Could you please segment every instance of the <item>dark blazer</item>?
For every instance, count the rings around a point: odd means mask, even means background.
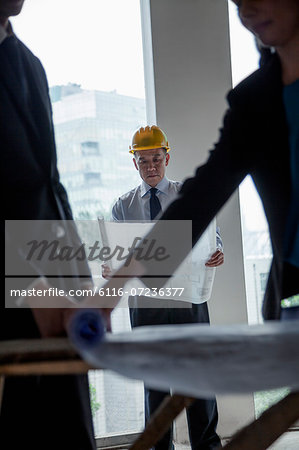
[[[288,142],[288,132],[282,94],[281,68],[278,57],[274,55],[269,62],[242,82],[227,95],[229,108],[225,115],[219,141],[211,152],[206,164],[198,168],[194,177],[186,180],[182,187],[179,198],[171,204],[161,218],[165,220],[181,219],[192,220],[193,234],[193,241],[196,242],[208,224],[221,208],[246,176],[251,175],[262,201],[269,226],[273,250],[273,260],[263,306],[263,314],[266,319],[278,319],[280,315],[280,301],[287,293],[283,288],[283,240],[290,199],[290,156]],[[299,283],[298,270],[291,273],[292,284],[296,286],[299,293]],[[201,200],[196,205],[196,198]]]
[[[4,216],[6,220],[72,220],[72,214],[65,189],[60,182],[57,165],[51,105],[48,92],[48,86],[43,67],[39,61],[22,42],[17,41],[24,71],[26,75],[28,95],[27,101],[24,100],[21,82],[17,77],[9,56],[2,45],[0,45],[0,139],[3,164],[3,172],[1,178],[5,192],[5,199]],[[11,245],[8,250],[12,255],[16,254],[13,264],[17,263],[21,269],[19,275],[23,274],[22,264],[24,259],[18,252],[19,233],[14,233],[10,226],[5,228]],[[25,320],[20,320],[21,324],[17,327],[21,336],[24,332],[31,334],[32,330],[36,333],[33,326],[24,328]],[[80,238],[75,233],[69,234],[64,238],[74,243],[80,244]],[[11,328],[6,329],[9,321],[5,321],[1,329],[0,335],[6,331],[9,338],[12,332]],[[32,267],[32,275],[45,274],[42,267]],[[80,269],[72,263],[73,275],[78,275]],[[19,313],[15,311],[13,316],[31,315],[29,311]],[[90,275],[86,264],[84,270],[85,275]],[[56,235],[53,233],[48,240],[56,239]]]
[[[21,42],[17,41],[26,81],[27,99],[23,95],[22,85],[16,74],[14,67],[4,47],[0,44],[0,142],[3,165],[2,181],[5,194],[4,217],[10,220],[56,220],[73,219],[65,190],[59,180],[57,166],[51,107],[48,91],[48,86],[43,67],[39,61]],[[87,376],[42,377],[22,377],[6,379],[0,425],[0,445],[9,439],[11,449],[18,448],[19,443],[13,440],[16,427],[21,435],[24,446],[35,450],[40,448],[40,442],[44,442],[44,448],[66,448],[95,450],[95,445],[92,424]],[[10,339],[39,337],[38,329],[28,308],[16,309],[4,309],[2,303],[0,315],[0,339]],[[7,233],[11,251],[16,253],[16,257],[22,265],[24,257],[18,250],[18,235],[8,228]],[[33,275],[39,272],[39,268],[33,267]],[[51,433],[47,431],[51,422]],[[33,423],[35,431],[31,433]]]
[[[22,43],[18,41],[20,52],[28,82],[28,101],[26,105],[23,99],[22,87],[6,53],[0,44],[0,141],[2,149],[4,162],[4,183],[9,201],[6,206],[6,219],[50,219],[54,218],[71,219],[72,215],[65,190],[59,181],[59,177],[56,165],[56,153],[52,120],[52,112],[48,92],[48,86],[43,67],[39,61]]]

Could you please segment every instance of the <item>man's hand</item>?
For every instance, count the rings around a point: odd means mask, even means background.
[[[53,337],[57,337],[66,336],[66,327],[74,311],[73,309],[66,308],[47,308],[49,309],[41,308],[32,308],[32,312],[35,320],[37,324],[42,338]]]
[[[110,279],[111,277],[112,271],[108,265],[107,264],[103,264],[101,265],[102,271],[102,277],[105,279]]]
[[[112,309],[104,308],[102,309],[98,307],[98,296],[89,296],[82,300],[80,304],[75,303],[72,299],[66,296],[49,296],[47,294],[41,297],[27,297],[27,304],[31,309],[34,317],[39,329],[42,338],[51,337],[58,337],[67,335],[68,326],[74,314],[78,308],[94,308],[99,309],[103,317],[107,330],[111,332],[111,321],[110,316]],[[34,283],[34,289],[46,291],[52,287],[45,278],[39,278]],[[91,282],[82,284],[82,289],[88,289],[93,290],[93,286]]]
[[[223,264],[224,262],[224,254],[222,251],[218,250],[217,250],[205,264],[208,267],[217,267]]]
[[[73,313],[74,304],[72,300],[66,296],[54,296],[47,294],[37,297],[35,296],[31,296],[26,298],[27,305],[31,308],[34,318],[40,331],[41,337],[51,337],[66,336],[66,324]],[[45,292],[52,287],[45,278],[38,278],[30,287],[30,289],[34,288]]]
[[[113,310],[117,305],[121,297],[113,296],[102,297],[95,293],[95,295],[85,297],[79,304],[74,303],[72,299],[65,296],[61,296],[57,297],[53,296],[35,297],[27,297],[27,303],[32,310],[34,316],[40,331],[42,337],[51,337],[66,336],[68,325],[73,315],[78,307],[83,308],[87,308],[98,309],[102,315],[107,330],[111,332],[111,314]],[[122,288],[131,276],[141,276],[146,272],[141,264],[133,258],[129,266],[123,266],[112,276],[104,287],[108,292],[114,289],[117,291]],[[51,287],[46,278],[38,278],[33,286],[37,289],[45,290]],[[41,300],[48,308],[41,308]],[[85,283],[84,287],[86,290],[87,286]]]

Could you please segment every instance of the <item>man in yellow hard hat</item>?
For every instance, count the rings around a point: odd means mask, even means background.
[[[121,196],[114,205],[112,211],[113,220],[118,221],[154,220],[175,198],[181,186],[180,182],[168,180],[165,173],[170,160],[170,149],[166,134],[158,126],[147,126],[138,129],[133,135],[130,153],[134,155],[133,160],[134,166],[139,172],[142,181],[140,185]],[[138,296],[129,298],[130,310],[130,318],[132,327],[147,325],[156,325],[194,323],[209,323],[209,315],[206,303],[196,304],[188,304],[174,300],[168,300],[161,305],[161,300],[158,307],[153,307],[153,298]],[[218,417],[216,399],[198,399],[187,412],[189,432],[192,449],[203,448],[207,450],[219,448],[220,440],[216,432]],[[145,388],[145,416],[146,422],[168,393]],[[206,264],[209,268],[221,265],[224,261],[221,238],[217,230],[217,250]],[[154,447],[159,450],[164,450],[172,448],[172,431],[170,430]],[[109,276],[109,268],[103,265],[103,277]]]

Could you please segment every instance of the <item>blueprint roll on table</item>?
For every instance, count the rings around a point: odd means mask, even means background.
[[[142,380],[150,387],[162,390],[171,389],[176,393],[197,397],[209,397],[215,394],[237,394],[284,387],[299,391],[299,321],[285,322],[270,321],[264,324],[251,326],[243,324],[217,326],[213,325],[198,324],[139,327],[130,332],[116,334],[106,333],[105,338],[102,330],[98,329],[99,336],[90,338],[89,333],[81,332],[79,339],[75,336],[73,342],[83,358],[94,367],[112,370],[127,377]],[[96,316],[87,320],[97,320],[96,312],[90,312]]]

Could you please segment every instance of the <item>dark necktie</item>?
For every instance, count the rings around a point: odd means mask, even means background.
[[[22,56],[20,51],[19,44],[15,36],[8,36],[1,45],[7,56],[20,85],[22,94],[22,100],[27,101],[28,97],[28,88],[26,76],[22,59]]]
[[[150,210],[151,220],[154,220],[161,210],[161,205],[159,200],[156,194],[157,190],[156,188],[151,188],[150,191],[151,196],[150,199]]]

